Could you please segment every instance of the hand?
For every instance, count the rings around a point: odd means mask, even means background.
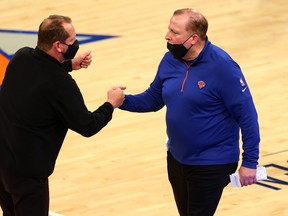
[[[247,168],[242,166],[241,166],[239,170],[240,180],[240,182],[242,186],[246,186],[256,183],[256,169]]]
[[[88,67],[91,63],[92,62],[92,58],[91,51],[87,51],[75,57],[71,60],[72,64],[72,70],[78,70],[82,68],[88,68]]]
[[[111,103],[114,109],[117,108],[123,104],[125,98],[124,91],[127,88],[123,86],[119,86],[117,87],[112,87],[112,88],[108,90],[107,95],[107,102]]]

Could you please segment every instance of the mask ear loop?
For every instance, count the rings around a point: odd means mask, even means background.
[[[184,45],[195,33],[192,33],[182,44]]]
[[[182,44],[184,47],[184,44],[196,33],[192,33]],[[191,44],[191,46],[186,50],[190,50],[192,48],[193,44]]]

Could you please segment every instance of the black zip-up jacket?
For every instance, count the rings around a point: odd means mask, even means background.
[[[11,172],[17,175],[22,175],[34,177],[47,177],[52,174],[57,157],[67,132],[70,129],[86,137],[92,136],[102,129],[112,118],[113,107],[110,103],[106,102],[93,112],[90,112],[85,105],[82,95],[76,83],[68,72],[72,70],[71,62],[61,63],[38,48],[32,48],[24,47],[16,52],[14,56],[8,64],[0,92],[0,169]]]

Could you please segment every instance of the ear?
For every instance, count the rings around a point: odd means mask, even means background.
[[[55,41],[53,44],[54,49],[58,51],[60,53],[62,53],[62,47],[60,41]]]
[[[192,39],[191,44],[194,45],[198,43],[199,39],[200,39],[198,34],[194,33],[192,36]]]

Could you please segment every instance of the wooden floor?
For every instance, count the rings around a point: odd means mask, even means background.
[[[79,85],[89,109],[93,110],[105,101],[107,89],[114,85],[127,85],[127,93],[137,93],[146,89],[154,77],[158,64],[166,50],[166,42],[164,38],[170,17],[175,9],[186,7],[193,7],[205,14],[209,22],[208,36],[213,43],[225,49],[240,64],[248,82],[258,111],[261,130],[261,140],[260,165],[272,165],[267,167],[268,175],[279,183],[266,182],[267,186],[255,185],[243,188],[233,188],[229,185],[225,190],[217,211],[216,216],[240,215],[245,216],[257,215],[266,216],[288,216],[288,190],[288,145],[288,50],[288,0],[282,0],[218,0],[195,1],[187,0],[87,0],[79,1],[37,0],[1,0],[1,12],[0,28],[4,29],[37,31],[41,21],[51,14],[60,14],[70,16],[78,33],[92,34],[116,35],[120,37],[82,45],[80,51],[93,50],[93,63],[89,69],[75,72],[73,76]],[[155,113],[139,114],[115,110],[114,117],[110,124],[94,137],[85,138],[73,132],[69,132],[59,156],[55,171],[50,179],[51,201],[50,205],[51,215],[86,216],[176,216],[177,212],[166,173],[165,121],[165,109]]]

